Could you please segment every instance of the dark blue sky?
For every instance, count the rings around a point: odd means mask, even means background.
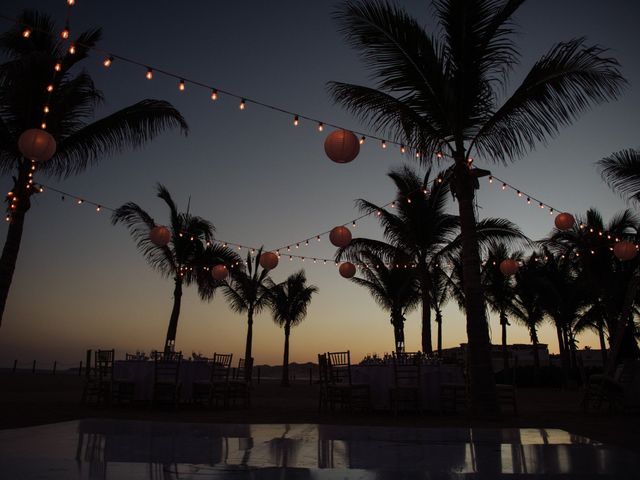
[[[356,217],[353,199],[363,198],[382,204],[392,199],[394,191],[385,173],[405,161],[396,149],[383,150],[369,141],[353,164],[335,165],[323,155],[324,134],[305,121],[296,130],[292,118],[251,104],[241,113],[236,99],[221,98],[213,105],[207,91],[188,85],[185,92],[178,92],[177,81],[157,75],[147,82],[143,69],[115,62],[107,72],[99,55],[85,62],[107,100],[98,117],[146,97],[170,100],[184,115],[192,128],[187,139],[171,132],[145,149],[108,158],[82,175],[62,181],[37,179],[112,207],[132,200],[144,206],[160,222],[166,217],[161,202],[154,197],[154,183],[163,182],[183,208],[191,197],[191,211],[214,222],[218,238],[244,244],[275,248],[310,236]],[[364,128],[334,104],[326,93],[326,82],[333,80],[368,84],[364,67],[338,33],[330,16],[335,1],[215,2],[125,1],[93,2],[78,0],[71,17],[72,36],[83,28],[103,26],[102,48],[248,97],[357,130]],[[170,312],[172,284],[148,267],[124,228],[111,226],[107,215],[45,193],[36,200],[29,215],[14,283],[0,333],[0,364],[22,357],[79,359],[84,348],[113,345],[120,351],[160,347]],[[527,68],[555,42],[581,36],[611,49],[630,84],[621,101],[595,108],[549,143],[511,166],[489,166],[495,174],[561,210],[581,212],[594,205],[608,218],[625,206],[601,181],[593,162],[616,150],[640,145],[640,62],[637,51],[640,4],[631,1],[529,0],[517,17],[523,64],[514,71],[509,90],[525,75]],[[304,324],[297,328],[292,339],[292,361],[306,361],[320,351],[350,348],[356,355],[391,350],[392,333],[387,314],[379,310],[365,292],[339,278],[334,268],[296,262],[278,267],[273,276],[277,282],[304,265],[310,282],[321,287]],[[229,311],[220,295],[211,305],[200,302],[191,288],[185,295],[177,342],[184,352],[242,351],[245,331],[244,318]],[[478,195],[481,216],[503,216],[516,222],[533,238],[543,237],[552,227],[550,216],[485,183]],[[264,313],[256,324],[255,349],[258,362],[279,362],[282,334]],[[49,12],[63,24],[66,1],[4,2],[1,13],[14,16],[25,7]],[[444,345],[454,345],[464,340],[464,320],[454,307],[449,307],[445,321]],[[429,2],[403,0],[400,4],[433,31]],[[419,317],[414,313],[407,322],[408,349],[418,349]],[[333,253],[326,239],[299,254],[330,258]],[[359,223],[355,235],[379,235],[374,219]],[[528,341],[525,329],[513,327],[513,341]],[[552,331],[544,330],[541,339],[554,345]],[[477,165],[487,167],[486,161],[477,158]],[[0,180],[9,187],[9,177]]]

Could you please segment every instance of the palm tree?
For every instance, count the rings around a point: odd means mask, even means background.
[[[541,296],[542,298],[540,262],[537,253],[533,253],[523,262],[515,276],[515,284],[514,289],[515,297],[515,301],[511,309],[513,316],[528,328],[533,348],[535,372],[537,377],[540,364],[539,352],[538,347],[539,342],[537,331],[544,319],[544,311],[542,307]]]
[[[390,263],[386,263],[384,258],[373,251],[361,250],[358,254],[358,262],[362,277],[355,277],[351,279],[354,283],[367,289],[378,305],[390,313],[390,319],[394,332],[394,350],[398,352],[404,351],[405,342],[404,337],[404,329],[405,315],[414,309],[420,302],[419,280],[414,269],[410,263],[410,258],[404,252],[397,250]]]
[[[430,168],[424,175],[420,175],[410,167],[406,166],[399,169],[392,169],[388,175],[396,185],[395,214],[371,202],[361,199],[356,202],[361,212],[368,214],[376,214],[383,228],[385,242],[364,238],[353,239],[349,245],[339,250],[336,257],[339,262],[343,256],[355,260],[360,250],[373,251],[390,261],[400,249],[408,257],[407,261],[415,266],[420,289],[422,314],[422,351],[432,353],[431,319],[431,310],[441,300],[433,297],[438,294],[437,290],[438,263],[444,254],[459,247],[461,242],[459,235],[460,224],[457,216],[446,213],[446,207],[450,192],[448,172],[441,172],[432,180]],[[477,226],[478,236],[482,243],[499,239],[506,241],[522,240],[524,236],[514,224],[505,220],[488,218],[481,221]],[[439,330],[440,347],[441,349],[441,330]]]
[[[505,370],[509,368],[509,358],[507,342],[507,326],[510,325],[508,319],[509,313],[512,309],[515,301],[515,292],[513,286],[513,278],[505,275],[501,272],[499,266],[504,259],[511,258],[519,261],[520,253],[511,254],[505,244],[497,242],[490,246],[482,273],[482,279],[487,303],[490,309],[499,315],[499,319],[501,327],[501,337],[503,357],[503,364]]]
[[[268,288],[269,282],[268,271],[258,266],[263,249],[260,249],[254,257],[249,251],[244,267],[232,270],[229,280],[225,281],[223,285],[224,294],[232,310],[238,313],[247,313],[247,333],[245,351],[246,367],[245,378],[251,379],[252,357],[252,342],[253,320],[254,314],[258,314],[268,303]]]
[[[10,221],[6,239],[0,259],[0,324],[2,319],[18,256],[23,232],[25,217],[31,206],[31,196],[38,191],[30,183],[33,165],[36,175],[64,178],[83,172],[103,157],[146,144],[163,131],[178,128],[186,134],[188,127],[181,114],[166,101],[147,99],[126,107],[98,120],[94,120],[95,109],[105,100],[86,70],[74,71],[101,38],[101,29],[85,31],[76,38],[76,54],[68,53],[51,18],[47,15],[25,10],[19,17],[16,25],[0,36],[0,48],[8,59],[0,68],[0,173],[14,175],[13,197],[18,199],[15,209],[9,209]],[[46,106],[50,109],[46,117],[46,129],[55,138],[57,145],[56,153],[49,161],[35,165],[23,157],[17,146],[19,136],[27,129],[39,127],[43,121],[43,110]],[[33,32],[27,39],[22,34],[26,24]],[[54,87],[51,93],[46,92],[50,83]],[[61,67],[53,77],[56,63]]]
[[[433,0],[439,27],[438,35],[430,35],[404,10],[382,0],[347,0],[334,14],[348,42],[357,49],[376,80],[376,88],[336,82],[330,84],[330,90],[335,100],[356,115],[379,135],[384,135],[408,147],[427,164],[437,157],[451,160],[453,192],[457,198],[463,239],[462,252],[469,349],[469,366],[472,409],[479,413],[493,413],[498,411],[488,329],[482,289],[474,201],[477,177],[485,172],[472,168],[471,157],[481,157],[483,161],[505,163],[517,159],[558,132],[591,106],[618,97],[625,83],[615,60],[606,56],[602,48],[588,45],[580,38],[557,44],[534,64],[521,83],[507,99],[504,94],[508,74],[518,62],[519,54],[515,43],[512,17],[525,0]]]
[[[122,223],[127,227],[139,250],[144,255],[151,266],[166,277],[172,277],[174,281],[173,306],[167,331],[164,349],[168,352],[174,349],[180,311],[183,285],[187,286],[197,281],[201,273],[201,268],[210,264],[203,264],[204,252],[212,252],[203,246],[212,242],[214,227],[209,221],[189,213],[180,213],[168,190],[163,185],[157,184],[157,196],[164,201],[169,209],[169,228],[171,232],[171,242],[165,246],[158,246],[151,242],[149,232],[158,225],[147,212],[138,205],[132,202],[127,203],[115,210],[112,216],[112,224]],[[216,248],[216,252],[219,256],[220,263],[233,264],[237,258],[231,250]]]
[[[269,289],[268,296],[274,322],[284,328],[285,338],[283,359],[282,382],[282,386],[289,386],[289,376],[288,372],[289,360],[289,340],[291,328],[301,323],[304,319],[313,294],[319,291],[316,286],[306,284],[306,278],[304,269],[291,275],[283,282],[279,284],[274,284],[269,280]]]
[[[442,354],[442,328],[443,316],[442,309],[449,299],[447,284],[447,275],[443,268],[438,264],[433,266],[431,273],[430,292],[431,306],[435,313],[435,320],[437,327],[437,352],[440,357]]]
[[[603,179],[610,185],[612,189],[628,200],[632,200],[637,203],[640,203],[640,149],[626,149],[614,153],[598,162]]]

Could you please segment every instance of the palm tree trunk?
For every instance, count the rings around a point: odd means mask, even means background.
[[[600,321],[597,326],[598,330],[600,345],[603,364],[603,368],[606,365],[607,361],[607,350],[604,332],[604,327],[602,322]]]
[[[423,353],[432,353],[432,349],[431,320],[431,302],[429,288],[429,280],[426,265],[421,264],[420,269],[421,300],[422,312],[422,334],[421,341]]]
[[[509,355],[507,343],[507,328],[508,320],[505,312],[501,312],[500,315],[501,330],[502,336],[501,341],[502,345],[503,363],[504,371],[508,370],[509,366]]]
[[[563,334],[560,321],[558,320],[554,320],[558,341],[559,353],[561,362],[561,366],[563,381],[563,386],[566,386],[567,384],[569,372],[569,366],[567,360],[566,348],[565,344],[563,340]]]
[[[569,369],[573,368],[572,367],[570,357],[570,347],[571,349],[569,338],[568,330],[568,326],[566,325],[565,324],[562,328],[565,350],[565,355],[567,364]]]
[[[436,308],[436,316],[435,320],[437,324],[437,351],[439,356],[443,355],[442,354],[442,321],[443,319],[441,310],[438,308]]]
[[[540,360],[538,346],[538,341],[537,332],[535,327],[532,327],[532,331],[531,333],[533,349],[534,359],[534,366],[536,371],[538,371],[540,367]]]
[[[174,350],[177,330],[177,326],[180,312],[182,292],[182,279],[178,274],[175,278],[174,298],[174,302],[167,333],[165,343],[165,352],[166,354]]]
[[[16,203],[17,208],[11,211],[9,225],[5,242],[0,260],[0,327],[1,325],[4,312],[18,257],[24,225],[24,220],[27,212],[30,208],[30,200],[31,190],[26,188],[28,181],[28,176],[30,165],[26,160],[20,167],[19,173],[13,189],[14,197],[18,199]]]
[[[252,337],[253,315],[253,308],[249,306],[248,311],[248,322],[247,320],[248,327],[246,340],[245,353],[245,379],[250,382],[252,372],[251,371],[252,366],[253,362],[251,362],[252,354]]]
[[[459,149],[455,156],[455,191],[458,201],[462,243],[463,279],[463,286],[467,319],[466,324],[468,343],[467,362],[469,374],[471,409],[477,415],[496,415],[499,411],[499,406],[497,401],[496,390],[491,358],[491,347],[480,275],[480,261],[478,249],[478,241],[473,201],[474,197],[474,180],[470,175],[463,149]]]
[[[287,322],[284,327],[285,338],[284,347],[283,364],[282,373],[282,377],[281,386],[290,386],[289,379],[289,342],[290,330],[290,326]]]
[[[394,351],[397,353],[402,353],[404,344],[404,339],[403,326],[402,321],[398,321],[396,318],[392,317],[391,319],[391,323],[393,327],[394,333]]]

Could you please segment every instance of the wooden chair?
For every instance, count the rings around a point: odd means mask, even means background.
[[[181,385],[179,378],[179,374],[182,357],[181,352],[170,352],[168,355],[163,352],[155,352],[154,359],[154,381],[152,401],[153,405],[170,405],[177,409],[179,400]]]
[[[445,382],[440,384],[440,407],[441,413],[456,413],[459,408],[466,409],[469,402],[468,398],[469,392],[468,378],[465,369],[463,365],[459,365],[462,370],[463,378],[463,382]]]
[[[499,405],[502,411],[505,405],[512,409],[514,415],[518,415],[516,387],[516,376],[518,360],[515,356],[511,368],[511,376],[510,383],[500,384],[502,383],[496,383],[496,391]]]
[[[390,403],[392,409],[397,416],[402,405],[410,406],[422,414],[421,356],[419,353],[393,353],[394,378],[394,386],[389,389]]]
[[[113,376],[113,366],[115,350],[96,350],[94,353],[94,364],[85,380],[82,397],[82,403],[92,404],[110,403],[112,398]]]
[[[321,412],[328,410],[330,406],[329,403],[329,372],[327,354],[323,353],[324,354],[318,354],[319,382],[318,411]]]
[[[228,389],[228,405],[235,405],[240,402],[248,409],[251,405],[251,372],[253,364],[253,357],[248,362],[244,359],[240,358],[238,363],[238,367],[236,373],[235,378],[229,382]]]
[[[209,362],[210,368],[210,375],[208,381],[193,382],[192,400],[196,403],[206,403],[209,405],[217,405],[227,406],[228,385],[231,368],[232,354],[224,354],[214,353],[212,360]]]
[[[627,360],[617,366],[613,376],[609,376],[602,374],[595,374],[589,376],[582,401],[583,407],[587,410],[591,409],[595,410],[599,409],[606,404],[610,410],[616,410],[635,411],[640,408],[640,361],[636,360]]]
[[[352,411],[355,409],[370,410],[370,389],[369,385],[352,383],[350,359],[350,351],[344,352],[328,352],[327,357],[329,386],[328,391],[329,405],[332,410],[338,407]]]

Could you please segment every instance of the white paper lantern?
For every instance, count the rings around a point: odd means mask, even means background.
[[[49,160],[56,153],[56,142],[52,135],[44,130],[38,129],[29,129],[22,133],[18,140],[18,147],[23,156],[31,160],[42,162]]]
[[[570,213],[564,212],[556,216],[554,221],[555,225],[558,230],[568,230],[572,228],[575,223],[575,219]]]
[[[219,265],[214,266],[212,270],[212,277],[216,280],[221,281],[228,277],[229,272],[227,267],[223,264],[219,264]]]
[[[340,264],[339,268],[339,272],[341,276],[348,279],[353,277],[354,276],[356,272],[356,268],[354,264],[350,262],[344,262]]]
[[[631,260],[636,257],[638,252],[636,246],[631,242],[624,240],[617,242],[614,246],[614,255],[619,259],[623,261]]]
[[[501,262],[499,267],[501,272],[506,276],[514,275],[519,269],[519,265],[517,261],[513,259],[506,259]]]
[[[152,243],[157,246],[162,247],[166,246],[170,242],[171,238],[171,232],[167,227],[163,226],[156,226],[152,228],[149,234],[149,238]]]
[[[265,252],[261,254],[259,263],[263,269],[267,270],[271,270],[275,268],[278,264],[279,259],[277,255],[273,252]]]
[[[329,237],[330,241],[334,246],[339,247],[344,247],[348,245],[351,241],[352,237],[351,233],[349,229],[343,226],[337,226],[330,231]]]
[[[360,151],[360,145],[358,139],[354,133],[346,130],[335,130],[328,135],[325,140],[324,145],[325,152],[330,159],[337,163],[348,163],[354,160]]]

